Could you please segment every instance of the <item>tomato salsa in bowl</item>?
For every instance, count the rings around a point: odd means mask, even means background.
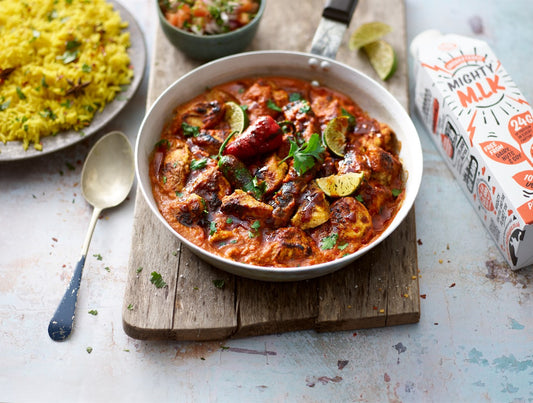
[[[156,0],[160,23],[164,33],[168,40],[188,56],[195,59],[206,61],[243,51],[249,44],[255,35],[265,7],[265,0]]]

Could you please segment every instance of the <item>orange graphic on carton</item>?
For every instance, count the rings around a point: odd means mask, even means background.
[[[484,182],[480,182],[478,186],[478,189],[479,201],[487,211],[493,211],[494,207],[489,186]]]

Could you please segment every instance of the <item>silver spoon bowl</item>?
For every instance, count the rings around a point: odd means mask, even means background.
[[[94,207],[88,231],[81,252],[81,257],[76,266],[73,276],[65,293],[56,311],[49,324],[48,331],[50,338],[55,341],[62,341],[69,337],[72,331],[75,313],[75,309],[84,266],[90,243],[98,217],[104,209],[116,206],[124,200],[130,191],[134,178],[134,158],[132,148],[126,136],[122,132],[114,131],[105,135],[97,141],[87,156],[81,174],[81,184],[83,197]]]

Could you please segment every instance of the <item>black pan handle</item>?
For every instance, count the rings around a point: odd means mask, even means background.
[[[349,25],[353,14],[359,0],[328,0],[324,8],[322,15],[323,17],[331,19]]]

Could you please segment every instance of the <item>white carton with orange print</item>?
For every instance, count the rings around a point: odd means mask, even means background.
[[[529,104],[497,58],[485,42],[458,35],[442,35],[435,31],[427,31],[414,39],[410,48],[415,60],[415,102],[416,108],[447,164],[461,184],[463,189],[512,268],[517,269],[533,263],[533,112]]]

